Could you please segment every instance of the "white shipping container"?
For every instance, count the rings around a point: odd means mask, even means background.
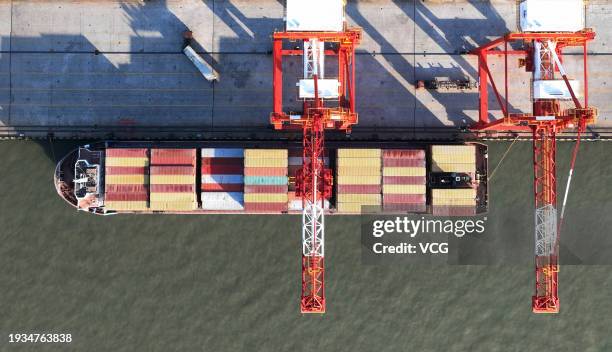
[[[201,195],[202,209],[207,210],[242,210],[244,202],[244,194],[240,192],[203,192]]]
[[[300,199],[293,199],[295,200],[290,200],[288,203],[288,210],[297,211],[301,211],[302,209],[302,200]],[[330,207],[330,202],[327,200],[325,200],[324,203],[324,209],[329,209]]]
[[[318,79],[318,86],[319,98],[324,99],[337,99],[339,96],[339,88],[340,84],[337,79]],[[314,79],[301,79],[298,84],[299,90],[299,97],[302,99],[315,98]]]
[[[203,148],[201,151],[201,157],[206,157],[211,158],[215,157],[232,158],[244,158],[244,149],[238,148]]]
[[[243,175],[232,175],[216,174],[211,175],[202,175],[201,180],[202,184],[244,184],[244,179]]]
[[[585,21],[584,4],[583,0],[525,0],[520,3],[519,10],[521,32],[576,32],[585,29]]]

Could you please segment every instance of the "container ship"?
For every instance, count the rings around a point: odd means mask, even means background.
[[[301,145],[266,149],[265,144],[252,142],[253,147],[247,148],[224,144],[220,147],[209,143],[176,142],[172,143],[150,142],[102,142],[77,148],[64,157],[57,165],[54,179],[58,194],[76,209],[101,215],[120,214],[196,214],[219,213],[274,214],[300,214],[303,206],[299,188],[296,184],[303,162]],[[385,143],[389,148],[352,147],[347,149],[330,141],[323,160],[330,173],[334,191],[324,203],[327,214],[358,214],[371,213],[394,214],[428,214],[448,216],[469,216],[486,213],[488,206],[487,163],[487,146],[479,143],[453,144],[415,144]]]

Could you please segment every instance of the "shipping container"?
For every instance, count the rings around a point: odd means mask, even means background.
[[[353,184],[341,184],[337,186],[337,190],[339,194],[345,193],[372,194],[377,194],[381,193],[381,185],[375,185]]]
[[[143,148],[107,148],[105,154],[107,159],[112,157],[117,158],[148,158],[147,154],[149,149]]]
[[[383,194],[383,204],[394,203],[422,203],[424,206],[426,203],[426,194]]]
[[[244,199],[245,203],[274,203],[287,202],[288,198],[287,192],[283,193],[244,193]]]
[[[201,174],[205,175],[224,174],[242,174],[244,169],[243,165],[201,165]]]
[[[201,190],[207,192],[244,192],[245,185],[241,184],[229,184],[208,183],[206,184],[202,184],[201,186]]]
[[[426,188],[425,184],[417,185],[403,184],[405,185],[395,185],[383,184],[383,194],[426,194]]]
[[[145,157],[107,157],[105,160],[106,167],[147,167],[149,164],[149,159]]]
[[[422,167],[385,167],[382,172],[383,176],[422,176],[422,177],[426,175],[426,168]]]
[[[148,209],[148,202],[144,201],[111,201],[109,202],[105,202],[105,207],[110,210],[119,211],[144,211]]]
[[[201,157],[216,158],[244,158],[244,149],[240,148],[201,148]]]
[[[106,169],[105,174],[108,175],[136,175],[140,174],[143,175],[147,173],[148,173],[148,168],[140,166],[141,167],[131,167],[111,166],[107,166]]]
[[[391,158],[412,159],[416,159],[425,160],[425,150],[413,149],[407,149],[403,150],[397,149],[386,149],[382,151],[383,158]]]
[[[393,158],[391,159],[383,159],[383,167],[416,167],[425,168],[426,164],[425,160],[421,159],[405,159]]]
[[[371,167],[368,168],[364,167],[353,166],[349,167],[341,167],[337,169],[337,175],[340,176],[381,176],[381,171],[379,168]]]
[[[242,175],[228,174],[222,174],[204,175],[204,173],[201,177],[201,183],[222,184],[244,184],[244,178]]]
[[[196,151],[195,149],[151,149],[151,165],[195,165]]]
[[[158,166],[152,165],[154,166],[150,166],[150,174],[153,175],[195,175],[196,171],[193,166]]]
[[[288,211],[288,207],[287,202],[277,203],[249,203],[245,202],[244,207],[245,211],[257,213],[258,212],[264,213],[271,212],[284,212]]]
[[[339,175],[341,176],[337,176],[337,184],[340,185],[349,184],[353,185],[357,184],[366,185],[381,185],[381,176],[345,176]]]
[[[245,185],[244,189],[245,193],[287,193],[288,191],[288,186],[286,185]]]
[[[286,176],[245,176],[244,181],[245,185],[287,185],[288,180]]]
[[[287,176],[288,172],[288,170],[282,167],[278,168],[251,167],[248,167],[244,168],[244,175],[247,176]]]
[[[338,149],[337,154],[338,158],[357,158],[361,159],[368,158],[381,159],[381,149]]]
[[[383,179],[383,184],[387,184],[391,185],[396,184],[400,185],[403,184],[425,184],[426,182],[426,177],[424,176],[384,176]]]
[[[120,193],[116,192],[105,192],[105,202],[122,201],[148,201],[148,194],[145,192],[124,192]]]
[[[244,149],[244,155],[245,159],[254,159],[258,158],[271,159],[282,159],[287,161],[288,157],[288,150],[284,149]]]
[[[337,164],[339,168],[348,167],[353,167],[374,168],[381,168],[381,159],[375,158],[337,158]]]
[[[149,175],[106,175],[105,180],[106,184],[144,184],[148,183]]]
[[[150,182],[152,184],[195,184],[195,175],[151,175]]]
[[[376,213],[381,211],[382,207],[379,205],[363,205],[359,203],[338,203],[336,208],[339,213]]]
[[[288,160],[279,158],[245,158],[244,165],[246,167],[251,167],[272,168],[287,168],[288,164]]]
[[[337,198],[339,203],[359,203],[365,205],[377,205],[381,203],[381,194],[338,194]]]

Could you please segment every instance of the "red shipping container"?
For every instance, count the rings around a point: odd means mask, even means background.
[[[112,193],[107,192],[105,195],[105,201],[147,201],[148,199],[148,194],[146,193],[120,193],[110,192]]]
[[[394,203],[426,203],[426,197],[423,193],[422,195],[416,194],[383,194],[383,204]]]
[[[150,187],[151,193],[194,193],[195,185],[187,184],[152,184]]]
[[[107,148],[106,151],[106,157],[137,158],[147,157],[147,148]]]
[[[244,167],[244,175],[247,176],[287,176],[287,168],[279,167],[281,168],[265,167]]]
[[[383,161],[383,167],[425,167],[425,160],[419,159],[392,158],[384,158]]]
[[[148,172],[147,168],[143,167],[131,167],[111,166],[107,166],[105,171],[106,175],[142,175],[147,173]]]
[[[288,206],[286,202],[280,203],[248,203],[244,202],[244,208],[246,212],[285,212],[288,210]]]
[[[383,158],[391,157],[392,158],[398,158],[419,159],[425,159],[425,151],[420,149],[383,149],[382,154]]]
[[[238,175],[242,175],[244,169],[242,165],[201,165],[201,173],[204,175],[222,175],[227,174]]]
[[[201,190],[207,192],[243,192],[244,190],[244,185],[242,184],[202,184],[201,186]]]
[[[288,191],[288,186],[286,185],[245,185],[244,190],[245,193],[287,193]]]
[[[106,184],[105,187],[105,192],[108,193],[148,193],[148,188],[146,185],[134,184]]]
[[[384,204],[383,207],[383,211],[386,212],[403,212],[418,213],[425,212],[426,210],[426,205],[424,204],[395,204],[392,203],[388,204]]]
[[[244,159],[242,158],[221,158],[213,157],[215,158],[207,157],[203,157],[201,161],[203,166],[204,165],[238,165],[243,166],[244,164]]]
[[[383,176],[383,184],[390,185],[422,185],[426,183],[426,176]]]
[[[153,175],[195,175],[195,167],[191,166],[150,166],[150,174]]]
[[[151,165],[195,165],[196,155],[196,149],[151,149]]]
[[[343,185],[338,185],[338,193],[347,194],[381,194],[381,185],[347,185],[341,184]]]
[[[432,215],[453,216],[471,216],[476,215],[476,207],[472,206],[432,206]]]

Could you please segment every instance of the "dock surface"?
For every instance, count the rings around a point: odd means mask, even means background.
[[[102,1],[0,0],[0,135],[38,136],[50,133],[66,137],[200,137],[209,133],[230,137],[247,134],[252,137],[274,135],[268,122],[272,104],[272,32],[284,29],[282,0],[214,0]],[[371,0],[348,2],[346,12],[349,23],[363,28],[364,37],[357,56],[357,109],[360,119],[355,131],[382,137],[396,133],[417,139],[425,130],[445,136],[471,124],[478,116],[478,91],[432,91],[415,88],[415,81],[436,77],[477,78],[477,59],[464,52],[517,29],[516,1],[445,0],[428,1]],[[590,73],[589,104],[599,108],[600,118],[593,130],[603,134],[612,129],[612,74],[611,70],[612,3],[604,0],[590,0],[587,12],[587,26],[595,28],[598,37],[589,46]],[[530,112],[530,75],[519,68],[515,58],[510,58],[510,109],[514,112]],[[207,82],[182,52],[183,32],[188,29],[194,33],[194,48],[219,72],[219,82]],[[301,61],[297,58],[285,65],[285,99],[295,103],[296,90],[290,76],[300,77]],[[565,64],[569,74],[581,74],[582,58],[580,53],[565,55]],[[503,81],[503,59],[492,59],[494,75]],[[489,95],[491,107],[497,106],[492,90]]]

